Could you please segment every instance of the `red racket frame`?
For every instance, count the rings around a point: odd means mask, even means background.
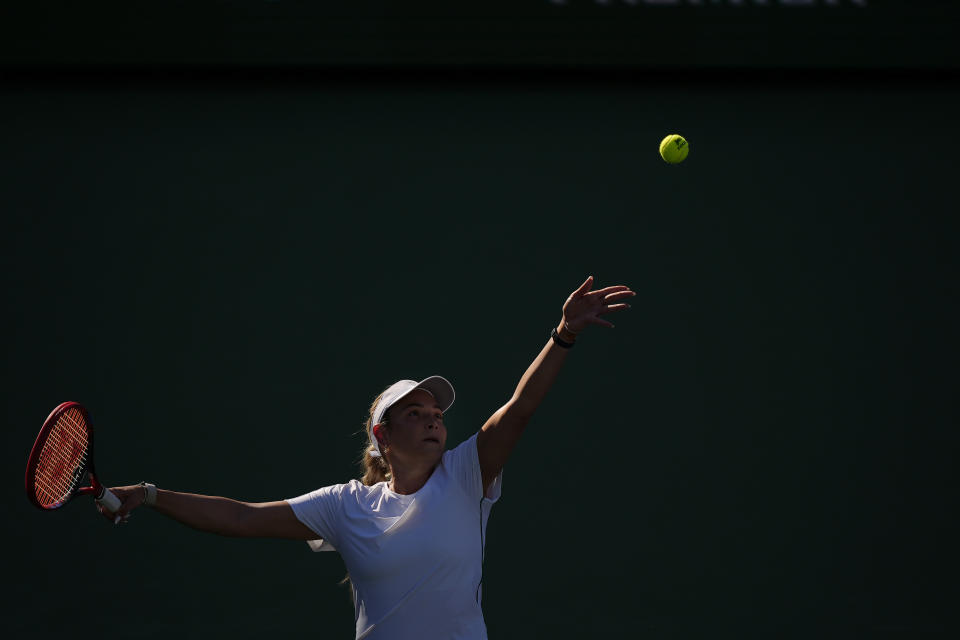
[[[87,410],[80,404],[76,402],[64,402],[55,408],[46,419],[35,441],[29,457],[25,474],[25,487],[28,499],[38,508],[48,511],[57,509],[63,506],[77,495],[94,495],[98,500],[104,496],[105,488],[96,477],[94,465],[94,441],[92,425]],[[90,475],[90,485],[76,488],[60,502],[53,505],[43,505],[36,500],[35,471],[43,445],[50,431],[55,425],[60,415],[73,408],[80,410],[86,423],[89,434],[89,440],[87,450],[87,463],[85,469],[81,470],[81,476],[84,470]]]

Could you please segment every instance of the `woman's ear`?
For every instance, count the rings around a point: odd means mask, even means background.
[[[387,430],[384,425],[384,423],[379,423],[373,426],[373,431],[374,435],[377,439],[379,445],[381,449],[389,444],[389,438],[388,440]]]

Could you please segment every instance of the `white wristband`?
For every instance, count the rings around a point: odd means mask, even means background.
[[[157,497],[157,487],[153,484],[145,482],[141,482],[140,485],[144,490],[144,499],[143,504],[149,507],[153,507],[156,503]]]

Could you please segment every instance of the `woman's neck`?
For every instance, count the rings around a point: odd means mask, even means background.
[[[437,465],[433,464],[434,465],[417,468],[398,468],[391,465],[391,481],[389,486],[392,491],[399,494],[406,495],[412,494],[418,491],[424,486],[431,476]]]

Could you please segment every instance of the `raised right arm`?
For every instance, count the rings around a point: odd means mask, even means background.
[[[197,530],[233,537],[252,537],[309,540],[318,538],[317,534],[299,520],[288,503],[284,501],[253,503],[243,502],[227,498],[157,489],[157,498],[154,510]],[[144,489],[138,485],[109,489],[121,500],[122,505],[116,514],[103,514],[112,520],[118,515],[122,519],[134,509],[142,505],[145,497]]]

